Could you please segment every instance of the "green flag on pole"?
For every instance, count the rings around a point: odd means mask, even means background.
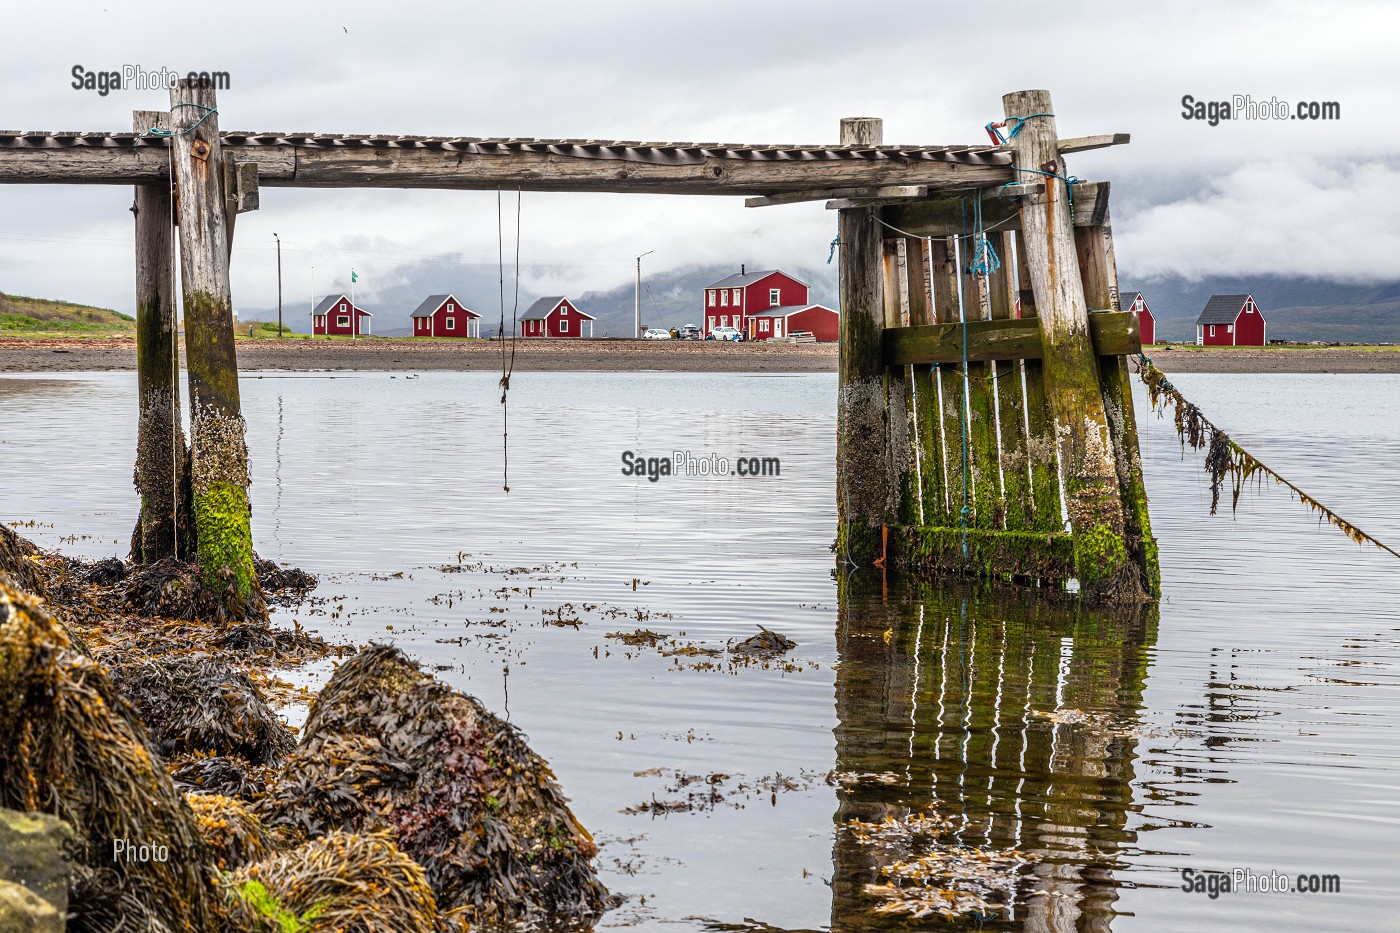
[[[358,277],[354,270],[352,269],[351,280],[353,284],[358,281]]]

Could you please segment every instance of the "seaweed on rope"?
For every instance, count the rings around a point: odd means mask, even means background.
[[[1184,449],[1188,446],[1195,450],[1206,449],[1205,468],[1211,480],[1211,515],[1217,514],[1221,492],[1228,476],[1232,489],[1232,512],[1237,511],[1239,499],[1245,484],[1251,480],[1260,483],[1266,477],[1287,488],[1305,506],[1359,544],[1369,543],[1399,558],[1400,552],[1363,531],[1321,503],[1252,455],[1206,418],[1199,408],[1188,400],[1144,354],[1137,358],[1139,374],[1148,391],[1151,408],[1161,416],[1168,405],[1172,405],[1176,429]]]

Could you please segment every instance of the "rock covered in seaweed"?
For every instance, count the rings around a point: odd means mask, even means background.
[[[266,825],[289,827],[312,838],[337,829],[355,832],[390,831],[400,848],[423,866],[439,905],[472,924],[581,922],[598,916],[613,903],[591,865],[598,848],[573,815],[546,762],[529,748],[521,731],[497,718],[476,700],[434,680],[395,647],[370,646],[340,666],[312,706],[300,745],[283,767],[284,780],[257,805]]]
[[[229,870],[269,856],[277,846],[274,838],[245,804],[237,799],[217,794],[187,794],[186,800],[195,816],[196,826],[218,870]]]
[[[118,691],[135,709],[150,732],[160,754],[166,758],[189,752],[207,752],[219,755],[237,755],[254,764],[278,764],[296,745],[292,732],[283,724],[249,676],[215,657],[164,657],[132,664],[116,664],[109,671]]]
[[[73,826],[75,839],[69,931],[169,931],[218,929],[213,894],[205,874],[208,857],[191,813],[145,742],[144,732],[99,665],[72,650],[65,631],[35,599],[0,582],[0,736],[0,805],[29,812],[51,812]],[[165,849],[166,860],[119,860],[113,858],[116,839]]]

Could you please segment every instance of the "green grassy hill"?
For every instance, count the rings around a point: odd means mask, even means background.
[[[51,335],[121,335],[134,333],[135,322],[132,317],[110,309],[98,308],[68,302],[9,295],[0,292],[0,336]]]

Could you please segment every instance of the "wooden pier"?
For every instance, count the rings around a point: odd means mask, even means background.
[[[171,463],[181,477],[150,467],[137,473],[169,488],[143,488],[139,557],[148,562],[175,553],[179,530],[192,524],[206,582],[239,602],[253,594],[246,460],[230,316],[228,261],[237,213],[258,208],[260,187],[376,187],[744,196],[755,209],[823,199],[837,214],[841,291],[837,555],[844,566],[920,577],[959,574],[1061,587],[1073,581],[1093,601],[1138,601],[1156,596],[1158,577],[1124,357],[1141,349],[1134,317],[1119,311],[1107,182],[1079,182],[1065,171],[1064,154],[1128,142],[1122,134],[1059,140],[1048,92],[1027,90],[1004,97],[1009,140],[971,145],[888,145],[878,118],[843,119],[838,146],[221,132],[212,90],[183,83],[171,91],[171,113],[139,113],[136,132],[0,132],[0,184],[132,184],[136,190],[138,307],[141,311],[143,464]],[[187,456],[179,432],[179,393],[168,376],[174,289],[170,223],[179,224],[193,441]]]

